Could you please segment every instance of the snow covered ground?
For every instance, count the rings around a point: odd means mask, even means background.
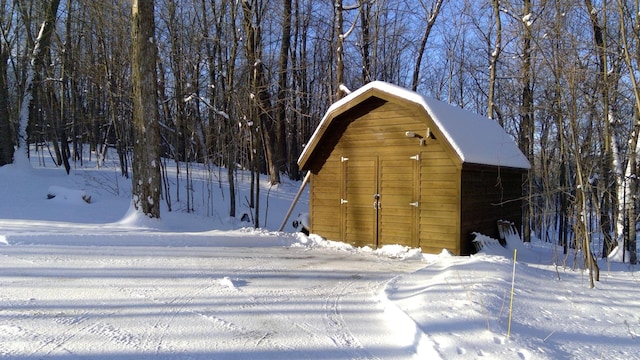
[[[276,232],[299,185],[291,182],[269,189],[265,183],[261,204],[269,206],[264,229],[254,230],[239,221],[228,218],[224,180],[194,171],[194,213],[186,213],[174,193],[173,212],[163,211],[161,221],[150,221],[130,211],[130,185],[113,164],[73,169],[70,176],[34,157],[34,168],[0,167],[0,358],[173,359],[273,359],[290,358],[367,359],[640,359],[640,284],[637,267],[613,261],[601,263],[601,280],[594,289],[588,289],[588,277],[572,254],[566,258],[552,248],[535,242],[527,247],[512,241],[508,249],[490,245],[473,257],[452,257],[445,252],[433,256],[394,245],[377,250],[350,246],[291,232],[290,220],[284,232]],[[514,247],[517,251],[512,319],[508,335]],[[304,211],[308,203],[306,194],[292,214]],[[81,199],[83,195],[91,196],[90,204]],[[242,200],[248,187],[240,186]]]

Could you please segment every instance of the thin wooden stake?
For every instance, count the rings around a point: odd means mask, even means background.
[[[510,300],[509,313],[508,326],[507,339],[511,338],[510,337],[511,325],[512,318],[513,302],[514,295],[515,279],[516,262],[517,254],[517,249],[514,249],[513,264],[512,279],[512,283]]]

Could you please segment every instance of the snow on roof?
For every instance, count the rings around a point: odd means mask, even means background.
[[[375,81],[369,83],[333,104],[328,110],[300,156],[299,163],[308,156],[322,136],[333,118],[331,114],[337,109],[368,91],[374,90],[415,103],[425,110],[464,163],[480,164],[525,169],[530,169],[530,163],[520,150],[512,137],[495,121],[488,118],[432,98],[425,97],[413,91],[388,83],[380,81]]]

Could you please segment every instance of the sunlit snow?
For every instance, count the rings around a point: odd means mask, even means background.
[[[132,209],[130,180],[122,178],[113,157],[98,169],[86,158],[84,168],[73,169],[68,177],[62,168],[36,166],[39,156],[50,164],[45,155],[32,154],[33,170],[12,165],[0,167],[0,289],[0,357],[18,359],[35,358],[148,359],[308,359],[637,359],[640,346],[640,305],[638,267],[614,261],[600,261],[601,279],[593,290],[588,288],[588,276],[575,256],[536,241],[527,246],[511,238],[506,249],[491,239],[481,238],[484,251],[471,257],[455,257],[445,250],[432,256],[397,244],[380,249],[360,248],[294,232],[289,220],[284,232],[275,232],[301,183],[288,181],[268,191],[268,179],[263,180],[261,219],[262,229],[253,229],[250,224],[228,217],[228,195],[224,178],[216,179],[222,186],[213,192],[213,209],[206,207],[208,174],[194,164],[191,170],[195,213],[175,201],[173,211],[169,212],[163,199],[161,219],[151,219]],[[511,331],[507,337],[514,248],[517,252]],[[239,173],[239,200],[247,197],[251,176]],[[292,214],[304,213],[309,202],[306,192]],[[238,217],[248,210],[241,200]],[[77,198],[90,193],[90,204]]]

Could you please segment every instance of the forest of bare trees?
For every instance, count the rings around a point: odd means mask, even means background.
[[[284,176],[297,180],[303,178],[296,165],[296,159],[329,105],[344,95],[346,88],[355,89],[372,80],[388,81],[495,119],[513,136],[533,165],[522,192],[526,203],[523,234],[566,246],[594,248],[594,256],[605,256],[620,242],[636,263],[637,180],[640,121],[640,0],[141,0],[154,4],[155,50],[137,56],[156,60],[155,100],[161,159],[174,159],[188,183],[190,168],[195,162],[224,169],[232,187],[239,168],[253,173],[255,220],[258,225],[258,174],[267,174],[275,185]],[[135,124],[135,81],[131,0],[0,0],[0,166],[13,162],[21,146],[51,153],[59,165],[69,169],[82,163],[82,147],[89,147],[99,161],[112,148],[118,154],[121,176],[130,177],[138,133]],[[50,36],[42,36],[53,9],[55,18]],[[230,216],[236,216],[236,198],[230,198]],[[173,189],[164,185],[165,199]]]

